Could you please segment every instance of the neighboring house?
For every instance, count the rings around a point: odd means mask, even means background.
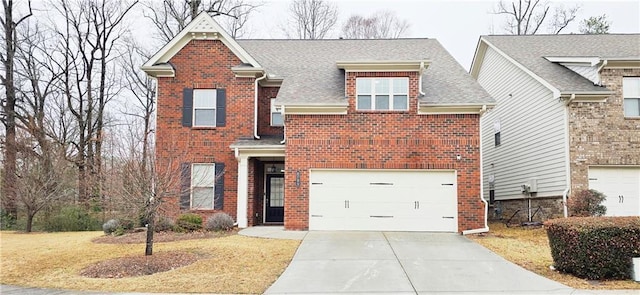
[[[282,224],[289,230],[384,230],[474,232],[486,230],[486,203],[481,199],[480,114],[495,103],[435,39],[362,40],[233,40],[208,14],[201,14],[144,65],[143,70],[158,81],[156,144],[156,165],[173,167],[181,177],[182,196],[167,199],[163,210],[174,217],[183,212],[194,212],[207,217],[215,212],[223,211],[234,217],[240,228],[263,224]]]
[[[543,208],[543,212],[535,217],[557,217],[566,214],[563,198],[570,198],[580,191],[591,188],[606,193],[607,216],[640,215],[640,34],[622,35],[544,35],[522,36],[482,36],[479,41],[470,74],[497,100],[497,106],[481,118],[483,145],[484,195],[498,202],[503,211],[502,217],[508,218],[518,209],[527,212],[528,200],[522,192],[522,184],[531,194],[531,209]]]

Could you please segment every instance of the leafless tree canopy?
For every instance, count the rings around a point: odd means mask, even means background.
[[[344,23],[342,30],[343,37],[349,39],[395,39],[405,36],[410,27],[408,21],[399,19],[395,13],[390,11],[380,11],[368,17],[364,17],[359,15],[353,15]]]
[[[150,20],[156,29],[157,35],[160,39],[163,46],[168,42],[183,29],[188,25],[190,21],[200,13],[204,11],[213,16],[219,16],[218,21],[232,37],[237,38],[242,37],[246,33],[245,26],[251,13],[256,9],[261,6],[261,3],[244,0],[149,0],[143,4],[147,7],[144,12],[145,17]]]
[[[558,34],[576,19],[576,15],[580,8],[578,5],[567,9],[562,6],[556,6],[551,13],[550,11],[552,8],[546,1],[538,0],[517,0],[510,3],[502,1],[499,3],[497,8],[493,13],[506,16],[505,29],[509,34],[518,35],[530,35],[539,33],[544,24],[546,23],[550,33],[554,34]]]
[[[291,27],[283,28],[289,38],[308,39],[324,39],[333,28],[337,22],[338,12],[336,5],[322,0],[294,0],[290,6],[291,20]]]

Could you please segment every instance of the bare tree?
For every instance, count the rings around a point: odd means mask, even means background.
[[[167,43],[183,29],[201,12],[205,11],[213,16],[224,16],[220,22],[231,36],[235,38],[240,37],[245,33],[245,26],[251,13],[262,5],[257,2],[253,3],[246,0],[164,0],[161,2],[154,0],[150,0],[144,3],[146,7],[144,14],[156,28],[157,34],[163,44]]]
[[[333,28],[337,22],[338,12],[336,5],[323,0],[293,0],[290,6],[291,19],[292,27],[283,29],[289,38],[308,39],[324,39]]]
[[[349,39],[396,39],[402,37],[407,33],[410,26],[408,21],[399,19],[395,13],[390,11],[380,11],[368,17],[364,17],[359,15],[352,15],[345,23],[342,29],[343,37]]]
[[[567,9],[561,6],[555,8],[553,16],[550,13],[551,6],[546,2],[542,0],[517,0],[508,4],[503,1],[499,2],[497,9],[492,13],[506,16],[506,21],[505,28],[508,33],[515,35],[532,35],[538,33],[545,22],[551,22],[548,26],[551,33],[558,34],[574,20],[580,7],[577,6]]]
[[[87,207],[99,201],[102,196],[102,146],[105,123],[105,111],[107,103],[118,93],[119,89],[115,75],[115,68],[112,61],[120,56],[118,50],[123,46],[121,38],[126,34],[125,18],[138,1],[117,2],[81,0],[73,3],[64,0],[60,0],[54,8],[65,20],[63,28],[57,27],[56,32],[58,39],[57,52],[60,57],[60,65],[64,70],[60,80],[60,88],[66,101],[66,108],[74,117],[75,139],[70,146],[74,151],[72,159],[78,170],[78,199]]]
[[[16,88],[14,82],[14,68],[15,64],[14,60],[18,44],[17,35],[17,27],[24,21],[32,15],[31,1],[27,1],[28,8],[28,12],[22,16],[13,16],[16,9],[12,0],[2,0],[4,15],[0,16],[0,24],[4,32],[3,48],[0,52],[0,59],[2,63],[4,74],[0,74],[0,80],[5,89],[5,96],[2,102],[2,122],[5,127],[4,171],[2,185],[2,206],[10,217],[15,219],[17,213],[15,203],[16,193],[15,189],[16,179],[16,159],[17,155],[16,136],[16,127],[15,108],[17,99],[16,94]]]
[[[33,219],[38,212],[55,201],[68,197],[74,191],[72,185],[69,181],[71,177],[71,170],[69,164],[61,154],[56,150],[50,150],[46,152],[38,152],[37,146],[29,146],[27,143],[20,145],[24,148],[20,150],[21,157],[18,162],[17,171],[17,199],[25,209],[27,217],[25,231],[30,233],[32,230]]]
[[[583,20],[580,23],[580,32],[584,34],[608,34],[611,23],[607,18],[606,14],[598,16],[593,16]]]

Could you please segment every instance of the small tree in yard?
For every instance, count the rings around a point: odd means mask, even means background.
[[[568,200],[568,205],[571,210],[571,215],[574,216],[584,217],[593,216],[601,216],[605,215],[607,210],[606,206],[602,205],[602,202],[606,200],[606,196],[602,193],[592,189],[579,191],[573,198]]]

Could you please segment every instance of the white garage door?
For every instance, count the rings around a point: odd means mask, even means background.
[[[589,188],[597,190],[605,194],[607,198],[604,204],[607,208],[607,216],[635,216],[640,215],[640,168],[606,167],[589,167]]]
[[[310,174],[309,230],[359,230],[392,231],[432,231],[457,232],[457,189],[455,171],[397,170],[312,170]]]

